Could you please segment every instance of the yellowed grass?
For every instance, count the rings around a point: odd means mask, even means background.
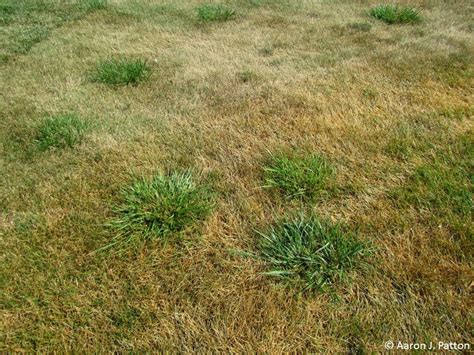
[[[401,208],[389,196],[390,191],[407,183],[419,164],[430,164],[432,155],[449,150],[458,137],[472,135],[473,44],[470,1],[445,2],[414,1],[422,10],[423,22],[419,25],[389,26],[368,17],[365,12],[376,1],[261,1],[261,6],[250,6],[248,1],[228,1],[238,11],[235,19],[220,24],[198,25],[193,9],[199,1],[142,1],[111,0],[108,7],[53,29],[49,37],[0,65],[0,140],[4,143],[0,155],[0,201],[1,295],[0,348],[4,351],[91,351],[136,350],[264,352],[382,350],[385,340],[471,342],[469,318],[473,252],[466,251],[473,220],[466,220],[465,234],[454,232],[450,221],[413,207]],[[300,204],[277,199],[262,188],[262,164],[271,152],[289,148],[326,155],[337,168],[336,182],[346,190],[307,207],[323,217],[346,223],[377,247],[371,270],[355,274],[352,284],[342,285],[332,294],[302,295],[262,275],[263,263],[233,255],[232,250],[254,250],[256,239],[254,228],[264,227],[283,214],[300,209]],[[202,228],[201,235],[187,235],[182,243],[150,244],[138,252],[118,257],[93,253],[113,237],[103,225],[110,219],[121,187],[132,182],[134,176],[190,167],[217,175],[218,207]],[[95,122],[92,130],[79,147],[69,150],[27,154],[33,125],[45,116],[70,111]],[[114,88],[90,82],[88,75],[98,60],[119,55],[145,58],[153,71],[149,79],[138,85]],[[438,147],[415,152],[404,161],[388,153],[384,147],[398,134],[401,122],[412,126],[421,121],[429,127],[421,139]],[[367,33],[348,29],[348,23],[367,22],[373,26]],[[254,73],[250,81],[242,81],[240,74],[246,70]]]

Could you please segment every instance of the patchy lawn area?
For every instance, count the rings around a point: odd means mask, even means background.
[[[95,352],[130,351],[211,352],[380,352],[387,341],[411,343],[472,342],[474,144],[473,115],[474,6],[471,1],[398,1],[394,2],[334,0],[229,0],[204,2],[195,0],[0,0],[0,349],[4,352]]]

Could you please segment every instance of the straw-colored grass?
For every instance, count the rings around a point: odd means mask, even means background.
[[[424,20],[414,25],[388,25],[368,15],[377,1],[232,0],[216,2],[236,11],[231,21],[203,23],[195,11],[204,2],[192,0],[108,0],[105,7],[87,9],[78,1],[0,0],[0,303],[0,349],[4,352],[238,352],[382,352],[386,341],[472,342],[472,234],[473,68],[472,3],[468,0],[395,2],[421,11]],[[301,289],[264,275],[272,267],[262,259],[237,256],[235,251],[258,251],[259,234],[282,218],[302,210],[334,225],[344,225],[344,235],[354,235],[373,246],[373,253],[365,258],[365,268],[348,268],[350,282],[332,282],[330,292],[300,293]],[[121,214],[114,208],[125,203],[123,192],[138,175],[150,179],[158,172],[188,170],[212,177],[214,209],[180,231],[180,242],[145,242],[127,253],[96,252],[112,242],[118,231],[108,225]],[[278,188],[264,188],[266,160],[276,152],[299,152],[301,157],[324,156],[335,172],[325,177],[323,185],[335,187],[322,197],[319,187],[313,199],[286,199]],[[71,111],[91,124],[83,140],[64,149],[37,150],[37,130],[47,117],[55,117]],[[151,69],[138,85],[101,85],[89,79],[97,63],[108,58],[139,58]]]

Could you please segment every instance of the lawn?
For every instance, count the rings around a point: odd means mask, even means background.
[[[474,48],[473,3],[466,0],[449,1],[249,0],[200,1],[196,0],[0,0],[0,351],[5,352],[110,352],[114,351],[225,352],[381,352],[387,341],[410,343],[448,342],[472,343],[474,120]]]

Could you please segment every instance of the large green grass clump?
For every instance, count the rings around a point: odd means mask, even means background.
[[[313,198],[319,194],[326,186],[329,178],[333,173],[333,169],[324,157],[317,155],[304,156],[281,154],[276,154],[271,157],[267,167],[264,168],[264,173],[265,187],[271,187],[277,189],[288,198]]]
[[[220,4],[203,4],[196,8],[197,13],[197,17],[199,21],[204,22],[219,22],[226,21],[232,19],[235,15],[235,10],[232,9],[224,5]]]
[[[402,23],[415,23],[421,21],[421,16],[419,11],[413,8],[409,7],[403,7],[396,5],[380,5],[369,10],[369,14],[373,17],[377,19],[381,20],[389,24]]]
[[[271,270],[266,274],[281,278],[291,283],[302,286],[306,290],[323,290],[328,286],[346,279],[347,274],[358,265],[360,258],[367,249],[364,243],[358,240],[351,234],[344,233],[339,226],[312,216],[307,218],[304,215],[280,222],[265,232],[260,232],[260,257],[267,262]]]
[[[74,114],[67,114],[47,118],[38,126],[35,140],[38,148],[41,152],[52,148],[61,149],[75,146],[81,142],[85,134],[87,127],[87,123]]]
[[[92,77],[93,81],[111,85],[121,85],[136,84],[146,79],[150,73],[150,69],[145,60],[141,59],[133,59],[122,58],[118,59],[109,59],[99,62]]]
[[[117,216],[110,224],[118,233],[112,245],[118,244],[127,245],[137,245],[144,241],[166,237],[172,234],[184,231],[188,227],[204,219],[214,208],[213,195],[207,183],[198,183],[191,171],[180,173],[173,173],[169,175],[157,174],[149,180],[142,178],[122,191],[122,204],[114,209]]]

